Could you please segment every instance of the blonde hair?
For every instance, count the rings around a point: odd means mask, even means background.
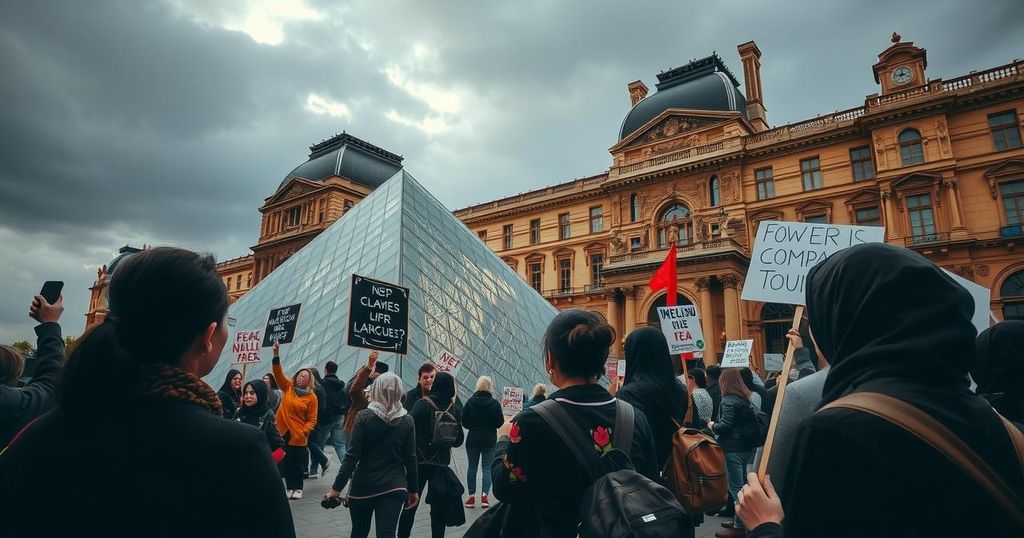
[[[478,378],[475,388],[475,391],[484,391],[494,393],[494,384],[492,378],[485,375]]]
[[[540,395],[546,395],[546,385],[541,383],[537,383],[533,388],[532,393],[532,397],[535,398]]]
[[[6,345],[0,345],[0,385],[9,386],[16,386],[24,371],[25,365],[25,359],[22,353],[16,348]]]

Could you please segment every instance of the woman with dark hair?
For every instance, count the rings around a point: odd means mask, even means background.
[[[761,408],[762,403],[767,396],[765,387],[755,381],[755,375],[749,367],[746,367],[738,369],[744,384],[750,393],[750,399],[754,406],[758,408]]]
[[[276,426],[274,411],[270,408],[268,395],[269,391],[265,383],[259,380],[255,380],[246,383],[242,395],[241,407],[236,415],[235,420],[257,427],[264,433],[275,461],[280,461],[284,456],[284,449],[285,443]]]
[[[705,371],[701,369],[691,369],[686,375],[686,379],[687,387],[691,395],[691,399],[695,406],[695,418],[700,420],[695,420],[695,424],[705,425],[711,421],[714,404],[713,400],[707,389]]]
[[[806,304],[814,346],[831,366],[824,384],[818,412],[803,420],[796,433],[781,504],[768,476],[762,485],[754,475],[740,493],[737,511],[756,537],[791,537],[1024,536],[1024,525],[1012,515],[1024,486],[1024,473],[1011,437],[1022,435],[1016,427],[1005,424],[984,398],[971,393],[967,376],[976,352],[976,330],[971,321],[975,305],[970,294],[943,270],[913,250],[873,242],[842,250],[810,269],[806,281]],[[976,454],[1018,499],[1002,504],[963,467],[914,434],[878,415],[854,409],[828,406],[846,396],[857,396],[889,406],[910,405],[938,422]]]
[[[464,440],[461,411],[456,404],[456,390],[454,378],[448,372],[437,372],[428,395],[415,403],[410,414],[413,418],[415,426],[418,469],[418,484],[415,492],[423,496],[426,486],[438,471],[447,468],[451,461],[451,449],[461,446]],[[451,446],[437,447],[432,444],[436,413],[447,413],[454,417],[459,426],[456,440]],[[445,512],[432,504],[430,512],[432,538],[444,537],[446,527]],[[398,531],[398,538],[409,538],[418,506],[412,506],[402,514]],[[462,504],[461,493],[457,503]]]
[[[0,457],[0,506],[13,517],[4,518],[4,536],[185,536],[199,533],[221,537],[294,536],[292,517],[264,434],[254,428],[221,418],[222,407],[216,392],[200,378],[214,369],[227,339],[227,293],[213,258],[177,248],[150,248],[125,259],[114,272],[108,289],[109,313],[105,321],[78,339],[60,380],[58,408],[29,425]],[[224,501],[245,496],[246,509],[261,516],[250,518],[226,518]],[[195,497],[198,490],[208,502],[181,502]],[[82,494],[69,493],[69,485],[82,490]]]
[[[303,495],[303,482],[309,458],[309,437],[316,425],[318,416],[318,399],[314,389],[314,379],[311,370],[307,368],[299,369],[289,380],[280,363],[280,345],[275,340],[273,347],[272,370],[279,386],[282,387],[282,402],[276,414],[276,422],[286,442],[286,455],[283,465],[283,471],[286,487],[286,495],[288,499],[301,499]]]
[[[740,490],[745,483],[746,465],[751,459],[756,448],[748,432],[756,428],[756,420],[750,396],[751,392],[744,382],[741,368],[722,368],[719,380],[722,398],[719,420],[711,422],[710,426],[725,454],[727,475],[730,494],[735,503]],[[715,534],[720,538],[741,537],[745,532],[739,517],[734,514],[732,527]]]
[[[976,392],[990,402],[994,409],[1009,420],[1024,425],[1024,321],[1016,320],[1001,321],[980,333],[977,338],[977,359],[971,371],[972,376],[978,386]]]
[[[276,413],[280,405],[281,392],[272,373],[268,373],[263,376],[262,380],[268,388],[270,407]]]
[[[499,430],[500,439],[496,447],[492,470],[494,494],[501,501],[511,503],[507,520],[523,526],[520,536],[576,537],[579,523],[579,502],[584,491],[593,481],[588,471],[537,411],[544,406],[561,406],[572,415],[580,428],[579,434],[592,440],[595,452],[602,454],[615,448],[625,451],[625,447],[611,446],[617,409],[621,403],[597,382],[603,374],[610,347],[615,341],[615,330],[592,313],[577,309],[560,312],[549,325],[544,338],[544,364],[551,384],[560,388],[544,402],[523,411]],[[659,480],[659,471],[653,434],[643,413],[635,413],[633,438],[628,452],[635,469],[651,480]]]
[[[223,416],[229,419],[234,419],[241,403],[242,391],[242,372],[236,369],[230,369],[226,375],[223,383],[218,391],[218,396],[222,404]]]

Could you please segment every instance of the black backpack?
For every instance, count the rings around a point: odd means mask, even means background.
[[[741,438],[752,446],[757,447],[763,446],[766,440],[770,422],[770,417],[758,407],[752,404],[749,408],[749,415],[744,418],[740,423],[744,425],[741,430]]]
[[[687,533],[690,522],[674,495],[666,488],[635,471],[629,458],[634,429],[635,413],[631,405],[621,400],[616,400],[616,415],[612,441],[612,450],[600,456],[594,451],[593,444],[559,402],[548,400],[531,407],[554,431],[571,450],[590,475],[593,481],[583,493],[580,505],[579,538],[676,538]]]
[[[454,404],[450,404],[443,412],[439,409],[430,397],[422,398],[434,409],[432,423],[432,433],[430,445],[433,450],[452,448],[456,443],[461,432],[461,426],[456,418],[450,411]]]

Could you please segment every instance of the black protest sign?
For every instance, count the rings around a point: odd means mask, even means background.
[[[270,313],[262,344],[263,347],[271,347],[275,341],[281,344],[291,343],[294,337],[296,327],[299,315],[301,304],[272,309]]]
[[[406,354],[408,341],[408,321],[409,289],[403,287],[353,274],[350,299],[348,342],[349,346]]]

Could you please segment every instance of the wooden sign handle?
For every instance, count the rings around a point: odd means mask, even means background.
[[[789,372],[792,366],[795,349],[790,341],[787,347],[783,366],[778,378],[776,399],[774,405],[769,427],[758,469],[758,479],[763,482],[771,455],[774,440],[789,378]],[[791,328],[798,331],[805,307],[801,305],[796,307]]]

